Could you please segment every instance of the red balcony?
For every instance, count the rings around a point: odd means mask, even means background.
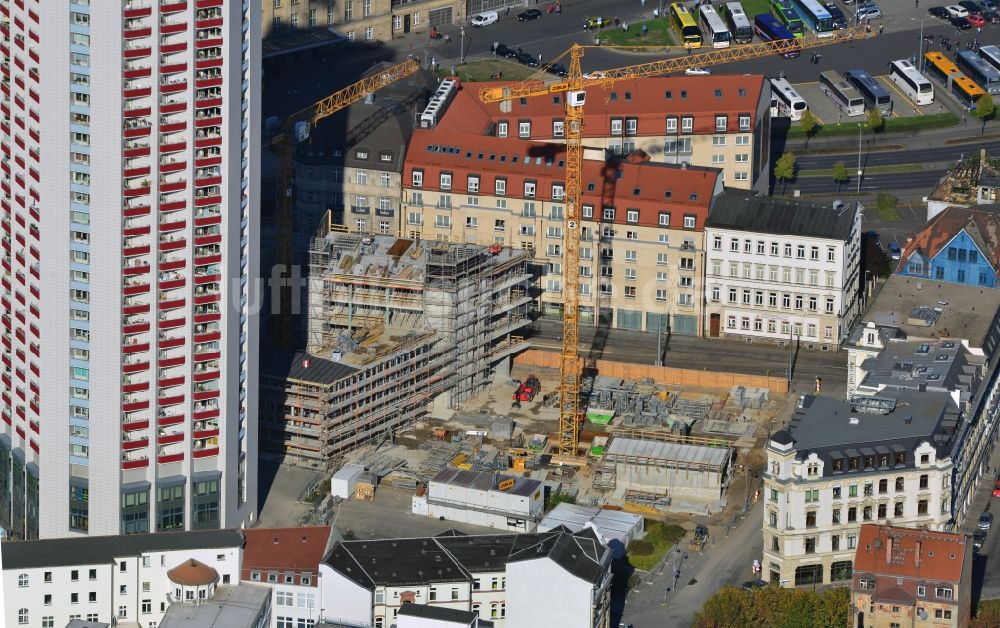
[[[174,386],[183,385],[185,381],[185,377],[182,375],[173,377],[165,378],[158,380],[158,386],[161,388],[168,388]]]
[[[166,14],[184,11],[187,9],[188,5],[187,0],[173,1],[166,0],[160,4],[160,10],[161,14]]]
[[[164,182],[160,183],[159,190],[163,193],[169,193],[183,191],[187,185],[187,181],[182,179],[182,180],[170,182]]]
[[[184,395],[182,394],[180,395],[176,395],[165,397],[160,397],[158,400],[158,406],[163,407],[178,405],[184,403]]]
[[[198,362],[219,359],[221,354],[219,351],[213,351],[209,352],[196,353],[193,357],[194,362]]]
[[[136,256],[145,255],[150,252],[150,245],[137,245],[123,248],[123,256],[128,257],[132,257]]]
[[[131,148],[123,149],[123,156],[126,158],[132,158],[148,156],[151,151],[150,145]]]
[[[180,42],[169,44],[165,44],[160,46],[160,50],[161,54],[173,54],[185,51],[187,50],[187,41],[180,41]]]
[[[192,453],[195,458],[202,458],[216,456],[219,454],[219,448],[217,447],[204,448],[206,449],[196,450]]]
[[[132,198],[141,196],[148,195],[150,191],[149,185],[140,185],[142,186],[131,188],[127,188],[127,187],[123,189],[123,194],[125,197]]]
[[[221,165],[222,162],[221,157],[213,156],[214,157],[195,158],[195,167],[207,167]]]
[[[147,283],[142,283],[142,284],[127,286],[123,287],[122,294],[125,296],[135,296],[141,294],[148,293],[150,289],[150,285]]]
[[[123,10],[123,17],[126,19],[132,19],[146,17],[151,15],[151,7],[147,6],[146,7],[136,8],[127,8]]]
[[[159,284],[159,289],[162,291],[172,290],[177,289],[182,287],[186,284],[186,280],[182,275],[181,277],[173,278],[165,280],[161,280]]]
[[[140,468],[144,468],[149,466],[149,459],[139,459],[141,460],[123,461],[122,464],[122,469],[125,470]]]
[[[193,401],[204,401],[219,398],[220,390],[208,390],[210,391],[196,392],[193,393]]]
[[[178,220],[180,221],[165,222],[161,222],[159,226],[159,231],[162,233],[175,231],[180,230],[185,228],[187,224],[185,220]]]
[[[193,382],[204,382],[211,381],[219,379],[220,375],[220,370],[212,370],[210,371],[206,371],[199,373],[195,373],[193,376]]]
[[[208,430],[202,430],[194,431],[192,435],[193,439],[197,439],[217,437],[220,431],[219,429],[210,429]]]
[[[196,343],[202,343],[207,342],[218,341],[221,337],[221,332],[217,331],[208,331],[210,332],[198,333],[193,334],[193,341]]]
[[[217,322],[221,320],[221,313],[206,313],[208,314],[195,315],[193,318],[193,322],[196,324],[201,324],[213,322]]]
[[[165,115],[178,113],[186,111],[187,107],[187,101],[182,101],[178,102],[162,104],[160,108],[161,113]]]
[[[141,166],[129,168],[125,168],[123,171],[124,177],[129,178],[143,176],[148,176],[151,171],[151,167],[147,165]]]
[[[221,234],[209,234],[211,235],[195,236],[194,241],[195,246],[204,246],[216,244],[221,244]]]
[[[186,141],[181,140],[181,141],[172,142],[168,143],[160,143],[159,150],[160,154],[166,154],[184,151],[186,148]]]
[[[180,120],[182,121],[161,124],[159,129],[161,133],[174,133],[179,132],[184,130],[187,126],[186,121]]]
[[[124,50],[124,59],[138,59],[148,57],[151,53],[151,47],[148,45],[143,45],[138,47]]]
[[[122,332],[125,335],[131,335],[145,333],[150,330],[150,323],[146,322],[137,323],[128,325],[123,325]]]
[[[148,360],[144,360],[131,364],[123,364],[122,371],[126,374],[130,374],[140,372],[149,369],[149,364]]]
[[[214,87],[220,87],[223,85],[223,81],[222,77],[212,77],[208,78],[195,79],[195,87],[199,89]]]
[[[165,464],[182,461],[184,458],[184,454],[182,451],[181,453],[162,455],[158,456],[157,460],[158,464]]]
[[[183,326],[186,318],[182,317],[177,319],[172,319],[160,321],[158,323],[158,329],[162,330],[171,329]],[[183,358],[180,362],[183,363]]]
[[[151,229],[149,225],[144,225],[146,226],[132,227],[123,230],[123,236],[128,237],[133,237],[143,235],[147,235],[150,233]]]
[[[151,211],[151,207],[148,205],[142,205],[140,206],[123,208],[123,218],[131,218],[148,215]]]
[[[126,422],[122,424],[122,429],[125,431],[136,431],[146,429],[149,427],[149,421],[147,420],[138,421]]]
[[[172,271],[179,270],[185,267],[187,262],[184,260],[175,260],[171,261],[160,262],[159,267],[161,271]]]
[[[134,79],[148,77],[152,74],[152,67],[138,67],[131,69],[127,69],[123,71],[123,78],[128,79]]]
[[[150,271],[150,267],[147,265],[138,265],[134,266],[127,266],[123,268],[123,274],[126,276],[134,276],[147,273]]]
[[[196,48],[201,49],[221,47],[223,43],[223,37],[210,37],[208,38],[200,39],[196,40]]]
[[[127,306],[123,306],[122,310],[124,316],[133,315],[147,313],[150,311],[150,305],[146,304],[136,304],[138,305]]]
[[[195,29],[212,28],[221,28],[223,25],[223,17],[215,17],[217,18],[203,19],[195,19]]]
[[[220,416],[220,409],[218,408],[209,409],[200,411],[194,411],[193,416],[194,420],[204,420],[208,419],[217,418]]]
[[[123,354],[128,354],[148,352],[150,348],[149,343],[135,343],[133,344],[127,344],[123,345],[122,350]]]
[[[196,295],[194,298],[193,303],[196,305],[204,305],[221,301],[221,293],[215,292],[210,294]]]
[[[139,127],[124,129],[123,134],[124,138],[128,139],[132,139],[149,136],[151,132],[151,126],[141,126]]]
[[[188,66],[187,62],[181,62],[179,63],[174,63],[161,65],[160,70],[160,75],[167,75],[175,73],[183,72],[187,70]]]
[[[179,442],[183,441],[185,434],[182,432],[171,434],[166,434],[158,437],[156,442],[160,445],[165,445]]]
[[[195,285],[202,285],[221,281],[221,274],[213,274],[209,275],[204,275],[198,276],[197,274],[194,278]]]
[[[159,249],[161,252],[165,252],[177,250],[185,248],[186,244],[186,240],[183,238],[178,238],[171,241],[161,241],[159,245]]]
[[[176,338],[167,338],[159,340],[158,346],[162,349],[170,349],[180,347],[184,345],[184,337],[178,337]]]
[[[223,99],[220,97],[205,97],[201,98],[196,98],[196,107],[199,108],[220,107],[223,103]]]
[[[122,384],[122,393],[133,393],[145,391],[149,389],[149,381],[145,382],[142,382],[130,384]]]
[[[141,28],[127,29],[123,31],[123,37],[127,40],[137,39],[150,37],[152,33],[151,27],[139,27]],[[126,58],[128,58],[128,52],[126,49]]]
[[[222,118],[217,116],[212,116],[210,117],[196,118],[195,123],[196,128],[202,128],[216,126],[220,126],[222,123]]]
[[[148,447],[149,443],[148,438],[141,438],[134,440],[123,440],[121,443],[122,449],[128,451]]]
[[[194,264],[197,266],[205,265],[214,264],[220,263],[222,258],[221,254],[212,254],[208,255],[196,255],[194,259]]]
[[[171,415],[160,417],[156,421],[157,427],[166,427],[183,423],[184,419],[183,415],[177,414],[179,415]]]
[[[175,201],[161,202],[159,206],[159,212],[170,212],[182,210],[186,208],[186,201],[182,200]]]
[[[122,412],[132,412],[147,409],[150,405],[148,400],[141,401],[129,403],[122,403]]]
[[[176,298],[159,300],[159,311],[164,312],[185,307],[186,301],[184,296]]]
[[[215,67],[223,67],[223,61],[221,57],[211,57],[213,58],[197,59],[195,62],[195,68],[199,70],[212,68]]]
[[[141,107],[139,108],[131,108],[133,109],[126,108],[123,112],[123,116],[128,119],[141,118],[148,117],[151,113],[151,107]]]
[[[160,31],[161,35],[166,35],[184,32],[188,26],[188,22],[179,22],[181,23],[167,24],[160,24]]]
[[[215,194],[205,195],[195,198],[195,207],[203,207],[218,204],[222,202],[222,198],[221,195]]]
[[[151,87],[143,87],[128,89],[123,90],[123,95],[125,99],[133,99],[138,98],[149,97],[152,91]]]
[[[181,80],[173,82],[160,85],[160,94],[166,94],[175,93],[187,90],[187,80]]]

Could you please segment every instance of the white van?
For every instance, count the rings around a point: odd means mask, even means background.
[[[475,15],[471,20],[471,25],[474,27],[483,27],[495,23],[499,20],[499,14],[495,11],[488,11]]]

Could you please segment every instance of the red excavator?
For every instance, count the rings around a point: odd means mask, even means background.
[[[513,402],[512,407],[520,407],[520,402],[530,402],[541,391],[541,383],[535,374],[530,374],[527,378],[519,384],[513,395]]]

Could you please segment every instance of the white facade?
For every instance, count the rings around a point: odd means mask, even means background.
[[[3,2],[2,64],[5,97],[0,132],[5,175],[0,196],[0,234],[3,238],[0,298],[4,351],[0,438],[0,522],[16,539],[235,526],[252,521],[256,511],[257,326],[250,291],[258,272],[259,112],[260,95],[259,4],[248,0],[68,1]]]
[[[611,575],[610,569],[605,574],[605,579],[597,585],[577,577],[547,557],[508,563],[507,607],[507,621],[510,626],[544,626],[548,628],[606,628],[608,620],[608,604]]]
[[[159,622],[167,608],[176,601],[176,586],[167,578],[167,572],[192,558],[215,569],[219,576],[218,584],[238,584],[242,549],[237,546],[143,552],[138,554],[125,554],[100,563],[32,567],[19,569],[4,567],[5,626],[64,626],[72,619],[90,619],[103,622],[139,622],[142,626],[153,627]]]
[[[845,240],[788,234],[778,235],[705,226],[706,270],[706,329],[709,336],[736,337],[774,341],[786,341],[793,337],[802,342],[833,348],[845,339],[858,312],[858,278],[860,259],[861,212],[857,210],[850,237]]]
[[[495,475],[491,473],[445,469],[429,482],[427,494],[412,496],[412,512],[416,514],[510,531],[533,532],[544,513],[544,496],[541,483],[535,480]]]
[[[270,624],[271,628],[281,628],[303,624],[310,625],[319,619],[318,588],[314,586],[307,586],[287,584],[259,583],[254,580],[253,584],[265,584],[272,588],[272,608]]]

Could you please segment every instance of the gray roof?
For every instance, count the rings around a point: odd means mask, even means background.
[[[453,623],[462,623],[471,626],[479,615],[475,612],[441,606],[425,604],[415,604],[409,603],[399,608],[398,615],[424,618]],[[494,624],[480,619],[477,626],[485,628]]]
[[[908,452],[906,466],[914,466],[912,451],[923,442],[930,442],[942,456],[949,454],[953,434],[958,422],[958,409],[949,393],[941,391],[924,391],[900,389],[880,393],[878,397],[858,397],[850,401],[830,397],[806,395],[801,398],[785,430],[777,432],[771,437],[771,448],[776,444],[786,446],[789,439],[798,459],[805,459],[812,453],[825,460],[837,457],[849,458],[876,452]],[[824,475],[830,475],[832,468],[828,463],[824,468]]]
[[[261,362],[262,374],[282,379],[292,379],[328,385],[349,376],[359,370],[346,364],[318,357],[302,351],[291,352],[273,349],[269,349],[264,352]]]
[[[959,390],[963,392],[963,398],[967,399],[979,381],[978,374],[984,361],[981,356],[974,356],[959,341],[924,340],[890,340],[877,356],[865,360],[860,366],[865,373],[859,388],[875,391],[884,388],[900,388],[936,390]]]
[[[818,204],[770,196],[750,196],[744,192],[729,189],[715,199],[706,222],[706,228],[734,229],[742,231],[780,235],[807,236],[846,241],[850,236],[859,204],[855,201],[846,202],[838,210],[831,204]]]
[[[179,532],[165,532],[150,534],[137,534],[114,536],[81,537],[24,541],[6,541],[0,544],[4,569],[22,569],[82,565],[109,564],[113,558],[131,556],[149,552],[197,549],[220,547],[243,547],[243,535],[238,529],[222,529]]]
[[[162,628],[256,628],[258,619],[266,608],[270,606],[271,588],[265,585],[241,584],[234,586],[219,586],[212,597],[197,604],[177,603],[171,604],[158,626]]]
[[[66,624],[65,628],[109,628],[110,624],[105,622],[83,620],[81,619],[72,619]]]
[[[967,340],[970,348],[983,350],[987,357],[992,357],[1000,343],[1000,290],[942,282],[898,275],[892,275],[882,286],[881,290],[861,316],[860,321],[873,322],[878,325],[896,327],[912,338],[947,338]],[[910,316],[922,307],[940,312],[935,323],[929,326],[924,319]]]
[[[600,534],[606,539],[617,539],[623,543],[627,543],[628,538],[634,535],[634,531],[643,527],[643,518],[639,515],[622,511],[617,511],[566,503],[559,503],[539,524],[539,531],[555,530],[558,526],[564,526],[568,530],[574,532],[582,530],[588,522],[595,526]]]
[[[616,461],[621,456],[623,462],[629,462],[629,458],[640,457],[657,459],[680,465],[689,464],[701,464],[721,467],[725,464],[729,454],[728,448],[722,448],[688,444],[619,437],[612,438],[605,451],[605,458],[610,461]]]
[[[510,476],[496,473],[475,471],[452,468],[444,468],[431,479],[432,482],[486,491],[497,490],[500,482],[510,479],[514,481],[514,486],[502,492],[523,496],[529,496],[541,487],[540,481],[522,477]]]
[[[359,585],[370,590],[377,586],[398,586],[417,585],[430,582],[451,582],[470,581],[472,573],[504,571],[508,562],[548,556],[573,575],[595,582],[606,565],[606,549],[588,527],[575,534],[559,529],[543,533],[483,535],[452,535],[420,538],[343,541],[336,544],[323,562]]]

